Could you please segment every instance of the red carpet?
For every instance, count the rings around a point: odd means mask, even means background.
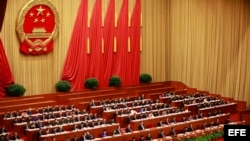
[[[224,138],[217,138],[219,139],[212,140],[215,141],[224,141]]]

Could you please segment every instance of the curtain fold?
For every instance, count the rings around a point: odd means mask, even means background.
[[[130,52],[128,55],[128,66],[127,66],[129,70],[127,73],[129,76],[128,84],[139,84],[140,66],[140,47],[141,29],[141,0],[136,0],[131,19],[130,33]]]
[[[3,45],[1,38],[0,39],[0,97],[2,97],[6,96],[6,94],[5,89],[10,85],[14,83],[14,81],[10,67],[6,56],[5,53]]]
[[[62,80],[66,80],[70,82],[72,86],[72,91],[76,90],[80,90],[84,88],[83,87],[84,81],[87,75],[86,71],[87,67],[83,64],[87,64],[87,55],[86,57],[87,51],[87,36],[88,30],[87,26],[88,6],[88,0],[82,0],[80,5],[72,34],[67,55],[62,74],[61,78]]]
[[[14,81],[11,69],[10,68],[8,61],[1,38],[0,39],[0,97],[2,97],[6,96],[6,94],[5,89],[10,85],[14,83]],[[2,28],[2,27],[5,15],[5,12],[7,4],[7,0],[1,0],[0,3],[0,33]]]
[[[7,0],[1,0],[0,3],[0,33],[2,28],[2,27],[5,15],[6,8],[7,4]]]
[[[109,82],[109,79],[112,75],[112,69],[113,63],[112,65],[114,50],[114,44],[115,26],[115,0],[110,0],[109,3],[106,15],[104,21],[103,33],[104,45],[104,52],[102,60],[103,60],[103,82],[104,86],[108,86]]]
[[[126,77],[128,74],[128,66],[127,68],[128,62],[127,63],[128,53],[128,0],[123,0],[120,12],[117,23],[116,33],[117,45],[116,43],[117,48],[116,53],[114,53],[113,57],[114,57],[113,61],[113,65],[112,74],[120,77],[122,81],[122,84],[126,86],[127,84],[128,86],[128,78]]]
[[[105,18],[104,19],[104,27],[102,27],[102,0],[96,0],[92,11],[92,15],[88,15],[87,5],[88,7],[87,0],[83,0],[80,7],[72,35],[68,53],[62,75],[62,79],[70,82],[72,86],[72,90],[79,90],[83,89],[83,83],[88,78],[93,77],[98,79],[100,87],[107,87],[109,84],[109,79],[113,74],[121,78],[123,86],[138,84],[139,80],[140,62],[140,20],[141,0],[137,0],[134,9],[131,20],[131,34],[129,37],[128,12],[128,0],[123,0],[117,23],[117,27],[115,27],[115,0],[110,0]],[[88,25],[88,19],[90,19],[89,28]],[[113,42],[117,39],[117,44]],[[115,45],[117,48],[115,51]]]
[[[89,59],[89,65],[86,67],[89,67],[88,76],[89,77],[94,77],[98,79],[101,86],[103,86],[103,82],[102,77],[103,72],[101,61],[102,53],[101,48],[102,50],[102,0],[96,0],[93,10],[90,23],[90,29],[89,33],[90,43],[90,51],[88,55]]]

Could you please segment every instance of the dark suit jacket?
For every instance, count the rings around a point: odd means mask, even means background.
[[[192,129],[194,128],[189,127],[188,130],[189,132],[194,130]]]
[[[131,128],[127,128],[125,129],[126,133],[131,132],[132,132],[132,129]]]
[[[142,125],[139,125],[138,130],[144,130],[146,128]]]
[[[173,135],[177,135],[176,134],[172,129],[169,134],[173,136]]]
[[[146,136],[145,140],[148,141],[148,140],[152,140],[152,137],[150,136]]]
[[[159,127],[163,125],[160,121],[157,125]]]
[[[158,136],[158,138],[163,138],[165,135],[163,133],[159,133]]]
[[[117,129],[115,132],[115,134],[121,134],[122,133],[121,130]]]

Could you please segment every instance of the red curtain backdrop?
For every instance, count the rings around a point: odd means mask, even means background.
[[[131,19],[130,34],[130,45],[131,51],[128,55],[128,66],[127,66],[130,70],[127,71],[129,72],[128,74],[130,79],[128,80],[128,84],[139,84],[140,66],[140,45],[141,21],[141,0],[136,0],[135,6],[134,6],[132,15],[130,21]]]
[[[2,41],[0,38],[0,97],[2,97],[6,96],[6,94],[5,89],[10,85],[14,83],[14,81],[10,67],[6,56],[5,53]]]
[[[87,50],[86,52],[87,44],[87,36],[88,30],[87,26],[88,6],[88,0],[82,0],[79,8],[77,17],[75,23],[71,39],[69,46],[68,52],[63,70],[61,80],[66,80],[70,82],[72,86],[72,90],[79,90],[83,89],[83,84],[85,79],[87,75],[86,68],[87,70],[87,66],[84,65],[87,64]]]
[[[109,3],[105,18],[104,23],[103,34],[104,44],[104,48],[103,63],[103,80],[104,86],[108,86],[109,82],[109,79],[112,75],[112,63],[114,51],[114,44],[115,26],[115,0],[110,0]]]
[[[115,0],[110,0],[104,20],[104,24],[102,28],[102,0],[96,0],[92,13],[89,28],[87,22],[88,17],[87,0],[82,0],[78,13],[71,39],[67,56],[62,74],[62,80],[67,80],[72,84],[72,91],[84,89],[84,82],[87,78],[94,77],[98,79],[101,87],[108,87],[109,78],[113,75],[119,76],[122,79],[122,86],[138,84],[139,82],[140,60],[140,20],[141,0],[137,0],[131,17],[131,27],[129,27],[128,20],[128,0],[123,0],[117,23],[117,28],[115,25]],[[88,37],[90,42],[89,47],[87,44]],[[116,44],[113,42],[116,37]],[[128,47],[130,44],[130,52]]]
[[[5,89],[10,85],[14,83],[13,75],[12,74],[7,58],[5,53],[3,44],[1,38],[0,40],[0,97],[2,97],[6,96],[6,94]],[[0,3],[0,31],[1,33],[2,25],[4,20],[5,12],[7,4],[7,0],[1,0]]]
[[[7,0],[0,0],[0,33],[1,31],[3,22],[5,14],[5,12],[7,4]]]
[[[129,62],[127,62],[128,52],[128,0],[123,0],[123,1],[118,19],[117,24],[116,34],[117,44],[117,50],[113,57],[114,57],[112,67],[112,74],[116,75],[120,77],[122,81],[122,85],[128,85],[128,79],[131,79],[125,76],[127,76],[129,72],[127,66]]]
[[[102,75],[103,77],[102,73],[103,73],[101,61],[102,53],[101,49],[102,43],[102,0],[96,0],[92,13],[92,14],[90,22],[90,32],[89,30],[90,46],[89,59],[88,63],[90,63],[85,67],[89,68],[88,75],[88,77],[93,77],[98,79],[101,86],[103,86]]]

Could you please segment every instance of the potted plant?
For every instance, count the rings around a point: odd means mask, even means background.
[[[58,93],[59,92],[69,92],[71,88],[71,85],[68,81],[64,80],[60,80],[62,81],[58,81],[55,86]]]
[[[109,86],[112,87],[112,86],[115,87],[120,87],[122,83],[120,78],[117,76],[111,76],[109,80]]]
[[[85,88],[93,90],[96,90],[97,89],[99,85],[99,81],[95,78],[88,78],[85,82],[84,84]]]
[[[149,74],[143,73],[145,74],[141,74],[139,80],[140,78],[140,83],[147,83],[147,84],[152,82],[152,76]]]
[[[14,97],[23,96],[26,90],[27,89],[23,88],[25,87],[19,84],[11,84],[8,88],[7,86],[6,92],[7,96]]]

